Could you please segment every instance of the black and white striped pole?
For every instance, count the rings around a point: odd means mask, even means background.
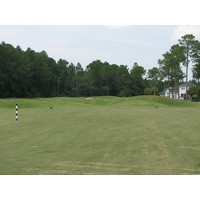
[[[16,104],[16,121],[18,121],[18,104]]]

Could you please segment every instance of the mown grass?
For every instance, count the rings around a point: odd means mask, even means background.
[[[177,106],[181,107],[186,106],[196,106],[200,105],[199,103],[195,103],[166,98],[165,97],[151,96],[146,96],[126,97],[128,98],[120,97],[115,97],[107,96],[105,97],[97,97],[89,98],[79,97],[71,98],[73,97],[68,98],[62,97],[48,98],[44,98],[22,99],[17,99],[13,98],[9,99],[0,99],[0,108],[11,108],[15,107],[16,102],[17,103],[19,104],[21,108],[33,108],[54,107],[74,106],[85,105],[102,105],[106,106],[115,105],[123,105],[121,106],[129,105],[133,105],[154,106]]]
[[[200,174],[200,137],[199,133],[200,125],[198,120],[200,113],[200,108],[198,103],[193,103],[150,96],[123,98],[117,97],[93,97],[92,99],[78,98],[19,99],[8,99],[0,100],[0,174]],[[19,121],[15,122],[15,105],[16,101],[20,105],[19,116]],[[54,109],[49,109],[51,105]]]

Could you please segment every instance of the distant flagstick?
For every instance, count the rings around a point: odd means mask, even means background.
[[[18,121],[18,104],[16,104],[16,121]]]

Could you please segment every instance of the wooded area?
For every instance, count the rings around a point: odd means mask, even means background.
[[[184,35],[177,45],[173,45],[167,53],[163,54],[163,59],[159,59],[159,68],[154,67],[146,71],[144,67],[139,65],[138,63],[134,63],[131,69],[124,65],[108,64],[110,63],[96,60],[88,64],[84,69],[80,63],[75,64],[71,63],[64,59],[60,59],[56,62],[53,58],[49,57],[45,51],[40,52],[36,52],[29,47],[25,52],[18,45],[16,48],[11,45],[4,42],[0,43],[0,98],[20,97],[43,97],[66,96],[103,96],[107,95],[118,96],[134,96],[146,94],[157,94],[162,91],[165,87],[174,87],[183,80],[184,76],[188,81],[188,75],[189,57],[193,63],[193,77],[199,84],[200,74],[200,42],[192,35]],[[184,73],[181,67],[185,65],[186,72]]]

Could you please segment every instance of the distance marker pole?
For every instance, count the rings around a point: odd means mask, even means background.
[[[16,121],[18,121],[18,104],[16,104]]]

